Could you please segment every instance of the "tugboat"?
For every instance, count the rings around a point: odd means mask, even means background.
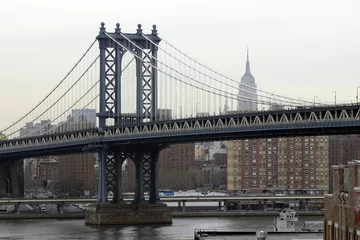
[[[274,230],[278,232],[322,232],[323,230],[323,222],[321,221],[304,221],[303,223],[303,227],[301,228],[296,228],[296,224],[298,221],[298,212],[292,209],[285,209],[281,211],[280,210],[279,216],[276,220],[275,227],[274,225]]]
[[[279,214],[279,217],[276,218],[276,223],[274,227],[274,230],[278,232],[295,232],[296,230],[295,226],[295,222],[298,222],[298,214],[295,210],[291,209],[283,209],[285,210],[281,210]]]

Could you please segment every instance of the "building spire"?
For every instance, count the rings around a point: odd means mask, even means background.
[[[249,49],[247,46],[247,57],[246,66],[246,70],[245,75],[251,75],[250,67],[249,58]]]
[[[249,59],[249,49],[247,45],[247,62]]]

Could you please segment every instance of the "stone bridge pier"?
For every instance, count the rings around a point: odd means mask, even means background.
[[[21,160],[19,161],[1,163],[0,166],[0,198],[3,197],[23,197],[24,195],[24,176],[23,161]]]
[[[158,155],[163,146],[147,146],[137,145],[133,147],[125,149],[99,149],[99,165],[98,202],[90,207],[85,216],[85,224],[105,225],[112,224],[124,225],[131,224],[172,224],[172,215],[171,211],[166,204],[160,202],[159,194],[158,175]],[[130,203],[123,202],[122,179],[122,165],[126,159],[135,163],[136,176],[133,180],[135,183],[135,193],[134,200]],[[113,191],[113,199],[108,199],[108,192]],[[149,192],[149,199],[145,199],[145,192]]]

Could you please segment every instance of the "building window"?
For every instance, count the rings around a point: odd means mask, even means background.
[[[338,225],[336,222],[335,224],[334,239],[337,240],[339,240],[339,234]]]
[[[355,240],[353,239],[354,233],[353,235],[353,230],[354,229],[350,228],[348,230],[348,240]]]

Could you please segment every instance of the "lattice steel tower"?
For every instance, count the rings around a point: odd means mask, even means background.
[[[105,24],[101,23],[100,31],[97,37],[99,43],[100,53],[100,110],[97,115],[99,119],[99,130],[100,134],[105,132],[107,127],[107,119],[112,119],[115,126],[130,122],[135,123],[154,121],[156,117],[157,105],[157,46],[152,43],[159,44],[160,39],[157,34],[156,25],[153,25],[152,34],[144,34],[148,38],[154,43],[149,42],[143,35],[141,24],[139,24],[136,33],[122,33],[118,22],[116,25],[115,31],[111,33],[105,31]],[[155,203],[159,200],[158,188],[157,159],[161,146],[157,145],[146,145],[142,146],[136,145],[117,145],[101,144],[98,148],[99,159],[98,202],[103,202],[107,201],[106,194],[110,190],[114,192],[113,202],[120,202],[123,200],[121,183],[122,163],[127,159],[134,161],[136,168],[136,189],[135,202],[139,203],[144,201],[144,188],[149,188],[150,194],[150,198],[149,202]],[[135,115],[126,114],[122,112],[121,105],[122,93],[121,84],[122,58],[127,51],[130,51],[137,56],[136,61],[136,111]],[[135,44],[140,47],[140,49],[135,46]]]

